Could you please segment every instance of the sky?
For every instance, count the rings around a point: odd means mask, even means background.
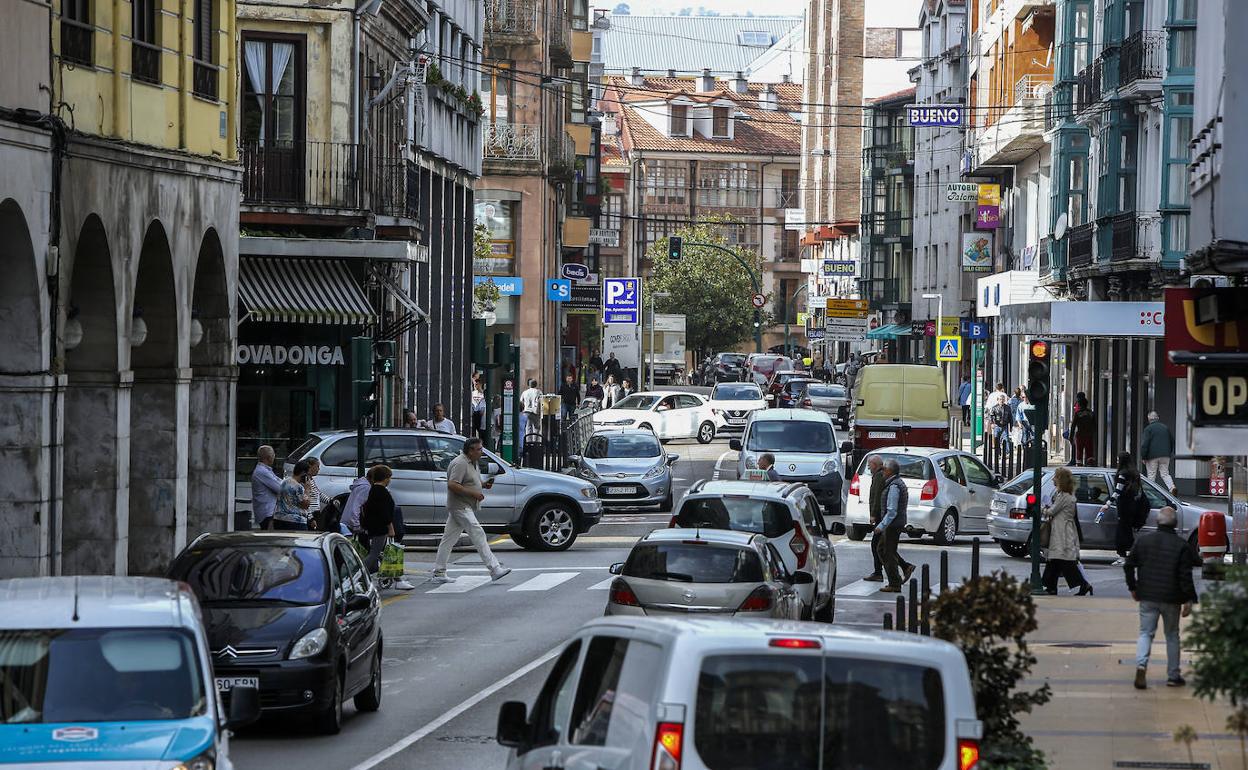
[[[636,14],[673,14],[683,7],[691,7],[695,9],[701,6],[725,15],[732,14],[744,15],[750,11],[760,16],[760,4],[755,0],[621,0],[630,6],[630,12]],[[770,0],[765,5],[768,15],[802,15],[807,5],[807,0]],[[591,5],[596,8],[614,8],[618,0],[591,0]]]

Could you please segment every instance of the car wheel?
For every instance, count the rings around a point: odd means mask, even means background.
[[[377,648],[372,663],[369,682],[366,688],[354,696],[353,702],[357,710],[361,712],[375,712],[379,710],[381,704],[382,690],[381,664],[382,660],[382,650],[381,641],[379,638]]]
[[[317,733],[325,735],[334,735],[340,733],[342,722],[342,708],[344,684],[343,676],[340,672],[336,678],[332,701],[326,709],[317,715],[314,721],[314,727]]]
[[[955,512],[951,509],[944,514],[936,530],[933,534],[935,541],[938,545],[950,545],[955,542],[957,533],[957,517]]]
[[[663,502],[659,507],[660,512],[672,512],[674,509],[674,497],[673,493],[669,488],[669,491]]]
[[[708,444],[714,439],[715,433],[714,423],[707,421],[702,423],[698,430],[697,439],[701,444]]]
[[[1028,556],[1029,552],[1029,543],[1025,541],[1023,542],[1000,540],[999,544],[1004,553],[1013,558],[1024,558]]]
[[[835,597],[831,595],[825,605],[815,611],[813,617],[814,621],[819,622],[830,623],[834,622],[835,610]]]
[[[854,524],[850,526],[847,531],[847,535],[850,540],[861,541],[865,539],[867,534],[870,530],[868,526]]]
[[[563,551],[570,547],[576,538],[575,517],[568,504],[561,502],[550,502],[537,507],[529,516],[526,522],[525,536],[534,550],[549,551]]]

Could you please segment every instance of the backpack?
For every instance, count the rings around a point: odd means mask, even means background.
[[[1001,403],[993,407],[990,413],[991,420],[997,427],[1009,427],[1011,422],[1007,404]]]

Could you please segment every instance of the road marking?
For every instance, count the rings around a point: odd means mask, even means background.
[[[351,770],[369,770],[406,749],[496,693],[555,658],[564,646],[560,644],[543,655],[471,696],[436,719],[428,723],[390,746],[351,768]]]
[[[606,579],[589,587],[587,590],[608,590],[615,579],[614,575],[611,577]]]
[[[464,575],[456,578],[453,582],[442,584],[426,593],[430,594],[450,594],[465,593],[491,581],[490,575]]]
[[[391,596],[381,600],[381,606],[386,606],[400,600],[408,598],[413,595],[414,591],[409,591],[397,595]]]
[[[577,576],[580,572],[547,572],[538,575],[525,582],[510,588],[509,591],[547,591]]]
[[[843,587],[836,592],[838,596],[868,596],[878,592],[884,584],[881,582],[868,581],[860,579]]]
[[[587,570],[604,570],[609,569],[609,565],[577,566],[571,566],[560,565],[558,566],[536,567],[517,567],[511,568],[513,572],[540,572],[551,571],[574,570],[584,571]],[[487,568],[483,567],[452,567],[448,568],[448,572],[487,572]]]

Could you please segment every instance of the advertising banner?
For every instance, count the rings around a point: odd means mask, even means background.
[[[991,272],[993,267],[992,248],[993,237],[991,233],[962,233],[962,272]]]

